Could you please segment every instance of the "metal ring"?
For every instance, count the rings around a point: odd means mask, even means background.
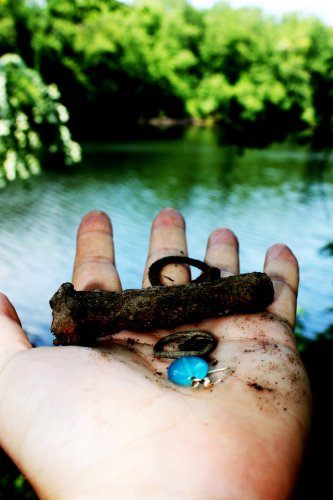
[[[212,334],[208,332],[196,330],[191,331],[177,332],[166,336],[160,339],[154,346],[154,355],[158,358],[167,358],[174,359],[185,356],[206,356],[214,350],[217,344],[217,341]],[[180,341],[178,350],[170,351],[165,350],[164,346],[176,340]]]
[[[150,267],[148,273],[148,277],[150,282],[152,286],[163,286],[160,276],[160,272],[166,265],[171,264],[178,263],[183,264],[187,264],[191,266],[196,267],[204,272],[200,276],[190,283],[210,282],[218,280],[221,276],[220,269],[210,266],[206,263],[202,261],[184,256],[168,256],[160,259],[154,262]]]

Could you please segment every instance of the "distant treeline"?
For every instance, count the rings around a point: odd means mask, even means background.
[[[223,125],[225,141],[250,145],[263,146],[273,141],[285,139],[290,133],[316,145],[329,145],[332,137],[333,89],[333,29],[324,25],[319,19],[289,15],[280,20],[264,15],[260,9],[233,9],[225,3],[220,3],[208,10],[198,10],[183,0],[137,0],[128,5],[115,0],[0,0],[0,54],[15,53],[21,56],[28,67],[37,70],[46,84],[55,83],[60,90],[62,102],[70,112],[70,127],[76,138],[111,137],[115,130],[146,122],[152,118],[166,118],[197,120]]]

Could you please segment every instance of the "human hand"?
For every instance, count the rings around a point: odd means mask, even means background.
[[[300,465],[310,420],[310,393],[308,381],[295,344],[293,333],[298,283],[298,262],[289,249],[281,244],[268,249],[264,268],[274,281],[276,297],[265,313],[231,316],[179,327],[176,331],[194,329],[209,331],[220,340],[213,354],[219,365],[231,367],[235,371],[209,390],[175,386],[165,376],[169,361],[153,358],[152,345],[170,331],[159,330],[145,334],[124,331],[103,340],[98,348],[72,346],[32,348],[21,327],[13,307],[3,295],[0,302],[0,443],[25,475],[41,498],[56,499],[114,498],[125,499],[153,498],[202,499],[242,498],[247,499],[284,499],[291,495]],[[120,281],[115,267],[111,225],[104,213],[92,212],[83,219],[79,229],[72,284],[79,290],[101,288],[119,291]],[[160,212],[153,222],[148,258],[142,286],[148,286],[147,272],[152,262],[166,255],[187,255],[184,221],[176,211],[167,209]],[[209,237],[205,261],[222,269],[222,275],[239,273],[237,239],[230,230],[219,229]],[[186,283],[189,279],[187,267],[171,264],[167,270],[174,283]]]

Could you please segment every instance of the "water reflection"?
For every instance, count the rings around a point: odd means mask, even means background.
[[[52,340],[49,333],[50,313],[48,301],[61,282],[70,280],[75,247],[76,229],[83,214],[92,209],[102,209],[111,215],[114,227],[117,262],[125,288],[139,287],[147,251],[151,220],[160,209],[171,205],[181,210],[187,221],[189,254],[196,258],[203,258],[208,234],[218,226],[232,227],[240,239],[242,271],[261,270],[266,248],[279,240],[289,244],[299,258],[302,276],[299,300],[307,316],[306,334],[312,335],[326,327],[331,318],[324,312],[332,303],[332,278],[327,271],[328,261],[319,254],[319,249],[332,239],[330,217],[333,207],[333,181],[330,168],[325,168],[323,176],[314,175],[314,163],[320,158],[301,148],[286,144],[275,146],[262,150],[249,150],[240,156],[235,148],[228,146],[220,147],[213,130],[199,128],[184,129],[164,133],[154,130],[154,139],[122,140],[109,144],[86,144],[84,165],[68,172],[48,172],[25,183],[14,183],[0,193],[0,259],[0,288],[11,297],[22,317],[25,328],[36,343],[48,343]]]

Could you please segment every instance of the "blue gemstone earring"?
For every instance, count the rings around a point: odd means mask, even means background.
[[[220,372],[233,372],[231,368],[227,367],[209,370],[208,362],[202,358],[195,356],[183,356],[173,361],[168,368],[168,378],[174,383],[179,385],[197,387],[202,386],[206,388],[217,384],[218,383],[224,381],[221,378],[213,381],[209,378],[209,375]]]

